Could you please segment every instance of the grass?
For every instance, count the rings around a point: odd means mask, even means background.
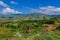
[[[12,31],[11,30],[10,28],[2,27],[0,27],[0,39],[9,37],[14,35],[16,32]]]
[[[47,28],[42,26],[42,24],[40,24],[40,21],[36,22],[36,21],[20,21],[20,22],[13,22],[8,24],[4,24],[4,25],[2,24],[2,27],[0,27],[0,40],[2,39],[3,40],[9,39],[9,40],[15,40],[16,39],[16,40],[60,40],[60,31],[56,31],[56,30],[54,30],[42,35],[40,33],[41,33],[41,31],[45,28]],[[18,31],[22,36],[21,37],[17,37],[15,38],[15,37],[11,37],[17,33]],[[9,25],[9,27],[7,28],[7,25]],[[30,32],[28,28],[30,28]],[[14,28],[15,26],[16,28]],[[34,29],[33,31],[32,29]],[[28,32],[26,32],[27,30]],[[27,36],[26,38],[25,36]],[[19,26],[17,27],[17,26]],[[25,28],[23,29],[23,28]],[[26,35],[26,34],[28,34]],[[5,39],[5,38],[7,38]],[[36,27],[37,26],[37,27]],[[19,27],[19,28],[18,27]],[[26,29],[27,28],[27,29]],[[38,34],[38,35],[37,35]]]

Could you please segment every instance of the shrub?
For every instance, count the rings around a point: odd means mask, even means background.
[[[56,29],[56,30],[60,30],[60,24]]]

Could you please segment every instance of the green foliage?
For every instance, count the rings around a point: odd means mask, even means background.
[[[56,22],[53,20],[43,20],[39,22],[42,24],[54,24]]]
[[[60,31],[56,32],[58,31],[51,31],[46,34],[40,35],[35,36],[33,39],[34,40],[60,40]]]
[[[55,32],[50,32],[46,34],[45,33],[42,37],[41,34],[38,36],[39,35],[35,36],[34,35],[36,35],[36,34],[41,32],[43,28],[48,27],[49,26],[46,26],[44,27],[43,24],[54,24],[56,20],[56,19],[51,19],[47,20],[46,20],[44,16],[44,20],[23,20],[15,21],[7,22],[9,21],[5,22],[4,21],[1,25],[0,23],[0,28],[1,26],[0,31],[4,32],[1,34],[0,35],[0,39],[3,38],[7,37],[6,38],[9,36],[13,36],[13,35],[17,33],[15,32],[18,32],[23,35],[21,38],[16,38],[19,40],[24,40],[24,37],[26,37],[26,40],[55,40],[56,37],[56,39],[57,40],[59,38],[60,34],[60,33],[56,35],[58,35],[57,37],[55,34]],[[60,30],[60,26],[57,28],[55,29]],[[60,19],[57,19],[58,20],[60,20]],[[34,36],[34,37],[33,39],[33,35]],[[27,34],[27,35],[26,36],[26,34]],[[32,36],[32,37],[31,37],[31,36]]]
[[[56,29],[56,30],[60,30],[60,24]]]

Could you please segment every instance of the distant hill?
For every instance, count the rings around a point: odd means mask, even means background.
[[[55,18],[60,17],[60,15],[50,15],[39,13],[32,13],[30,14],[10,14],[6,15],[0,14],[0,18],[5,18],[14,19],[27,20],[37,20],[48,19],[52,17],[53,18]]]
[[[51,17],[56,18],[60,17],[60,15],[48,15]]]
[[[50,18],[48,15],[39,13],[34,13],[32,14],[14,14],[12,15],[13,19],[17,19],[24,20],[37,20],[48,19]]]

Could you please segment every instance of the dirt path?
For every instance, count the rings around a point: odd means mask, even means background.
[[[48,26],[48,27],[43,29],[41,32],[41,34],[43,34],[56,29],[60,24],[60,23],[57,23],[53,24],[44,24],[44,26]]]

